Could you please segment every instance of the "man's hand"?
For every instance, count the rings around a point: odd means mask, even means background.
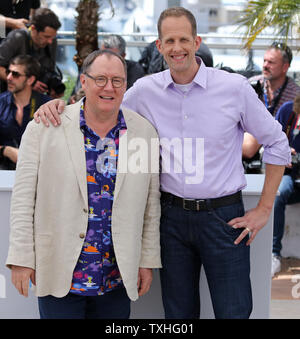
[[[21,295],[28,297],[29,279],[34,285],[36,284],[35,277],[35,270],[25,267],[12,265],[11,270],[12,268],[12,274],[11,276],[12,282]]]
[[[259,231],[264,227],[267,222],[271,212],[276,194],[282,177],[284,172],[285,166],[281,165],[266,164],[265,177],[264,186],[262,191],[260,200],[255,208],[249,211],[242,217],[235,218],[228,222],[229,225],[235,228],[244,228],[243,232],[240,235],[234,242],[237,245],[250,232],[250,237],[246,244],[249,245],[254,239]]]
[[[148,292],[150,288],[152,281],[152,269],[148,268],[139,268],[138,278],[138,282],[137,286],[138,288],[138,292],[139,296],[142,296]]]
[[[10,146],[5,146],[5,149],[3,155],[8,158],[15,163],[17,162],[18,154],[18,149],[14,147]]]
[[[295,149],[293,148],[291,148],[291,155],[296,155],[297,153]],[[290,165],[289,163],[286,167],[291,169],[293,166],[291,162]]]
[[[60,98],[64,96],[64,92],[57,94],[59,93],[56,93],[54,89],[51,89],[49,95],[52,99],[56,99]]]
[[[48,91],[48,86],[44,83],[40,81],[36,81],[33,87],[33,91],[34,90],[38,92],[43,94],[44,93]]]
[[[258,206],[245,213],[246,214],[242,217],[235,218],[227,223],[234,228],[244,228],[243,232],[240,235],[234,242],[235,245],[238,245],[242,240],[245,237],[250,233],[250,237],[246,244],[246,245],[250,245],[250,244],[254,239],[259,231],[264,227],[268,220],[272,210]]]
[[[39,107],[39,109],[35,112],[34,117],[35,122],[39,124],[40,120],[41,120],[45,126],[49,127],[49,121],[55,126],[60,125],[61,121],[60,117],[59,116],[63,111],[65,107],[65,103],[63,100],[59,99],[55,99],[46,103]]]
[[[16,19],[14,18],[7,17],[6,16],[5,21],[6,26],[7,26],[13,29],[26,29],[26,24],[30,23],[29,22],[27,19],[23,18]]]

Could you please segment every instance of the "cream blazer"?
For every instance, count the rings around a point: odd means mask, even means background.
[[[56,297],[64,297],[70,290],[73,272],[82,248],[88,224],[88,210],[87,179],[84,140],[79,123],[80,102],[67,106],[62,116],[62,124],[58,127],[46,127],[42,124],[29,123],[23,137],[19,151],[15,182],[11,200],[10,243],[6,266],[17,265],[36,269],[36,296],[52,295]],[[112,213],[112,239],[117,262],[128,295],[131,300],[138,299],[137,282],[139,267],[150,268],[161,268],[159,236],[160,206],[159,179],[159,144],[155,129],[148,121],[136,113],[124,108],[123,112],[127,127],[126,133],[120,137],[118,167],[116,180]]]

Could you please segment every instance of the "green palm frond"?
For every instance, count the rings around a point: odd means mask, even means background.
[[[285,41],[286,41],[292,28],[295,28],[298,33],[300,32],[300,0],[249,0],[242,16],[238,22],[239,27],[246,26],[246,32],[244,35],[245,48],[250,49],[257,36],[267,27],[273,27],[275,35],[283,36]]]

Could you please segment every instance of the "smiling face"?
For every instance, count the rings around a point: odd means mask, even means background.
[[[184,16],[177,17],[169,16],[164,19],[161,24],[161,38],[156,41],[156,45],[160,53],[162,54],[170,69],[171,74],[175,82],[180,83],[187,83],[192,81],[197,72],[199,67],[196,61],[195,56],[196,51],[199,49],[201,42],[201,38],[193,35],[192,32],[192,26],[188,19]]]
[[[95,80],[94,80],[85,74],[81,74],[80,79],[81,79],[82,87],[86,95],[86,105],[89,111],[95,114],[99,114],[105,117],[113,115],[117,116],[126,88],[126,80],[121,88],[113,88],[111,80],[109,80],[105,86],[101,87],[97,87]],[[99,55],[94,61],[87,71],[88,74],[94,78],[99,78],[100,76],[104,76],[110,79],[114,77],[126,79],[126,76],[123,64],[118,57],[111,55]]]

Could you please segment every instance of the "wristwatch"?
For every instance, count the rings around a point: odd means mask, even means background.
[[[7,146],[2,146],[0,149],[0,159],[1,161],[4,157],[4,154],[3,154],[6,147]]]

